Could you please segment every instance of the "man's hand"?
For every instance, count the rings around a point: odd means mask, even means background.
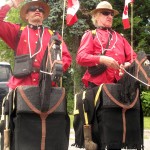
[[[100,56],[100,63],[104,64],[108,67],[116,69],[119,69],[120,67],[117,61],[111,57],[107,56]]]
[[[132,64],[129,62],[125,62],[125,63],[120,65],[120,69],[123,69],[128,67]]]
[[[125,63],[120,65],[119,74],[121,77],[124,73],[124,69],[130,66],[132,64],[129,62],[125,62]]]

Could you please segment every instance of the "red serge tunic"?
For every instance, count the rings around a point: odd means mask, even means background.
[[[136,53],[135,53],[126,39],[118,33],[114,31],[110,32],[109,30],[97,29],[96,28],[96,33],[94,37],[91,31],[87,31],[83,36],[81,40],[80,46],[78,50],[76,58],[76,62],[82,66],[94,66],[100,63],[100,57],[97,55],[102,54],[103,48],[104,50],[108,41],[109,35],[112,34],[108,49],[106,51],[105,55],[114,58],[119,64],[123,64],[126,62],[131,62],[133,57],[134,60],[136,56]],[[88,71],[86,71],[82,79],[82,81],[85,85],[87,87],[89,82],[91,82],[97,85],[99,85],[103,83],[113,83],[120,79],[121,78],[119,75],[119,71],[111,68],[107,68],[107,70],[103,73],[100,75],[95,76],[91,76]],[[132,54],[132,58],[131,56]]]
[[[7,13],[10,9],[11,8],[7,5],[6,5],[0,8],[0,36],[3,41],[7,43],[7,45],[15,51],[16,55],[30,54],[29,53],[29,44],[30,46],[31,54],[33,55],[35,51],[36,45],[39,37],[39,33],[41,29],[34,29],[31,27],[25,27],[21,34],[17,49],[16,51],[16,44],[18,40],[18,34],[20,31],[20,25],[11,23],[9,22],[5,22],[4,19],[5,18]],[[32,74],[26,77],[20,78],[15,78],[13,75],[11,78],[8,85],[9,85],[9,87],[13,89],[20,85],[38,85],[39,81],[39,73],[36,72],[36,73],[33,72]],[[44,28],[41,51],[35,56],[35,60],[33,64],[33,66],[39,68],[44,55],[44,53],[47,47],[51,37],[50,31],[49,33],[48,28]],[[65,43],[63,41],[62,46],[62,55],[63,67],[63,71],[66,71],[70,65],[71,63],[71,56],[69,52]],[[60,37],[62,36],[58,35],[60,39],[62,38]]]

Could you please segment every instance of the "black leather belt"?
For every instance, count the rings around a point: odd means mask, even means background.
[[[92,82],[88,82],[88,86],[89,88],[93,88],[97,86],[97,85]]]

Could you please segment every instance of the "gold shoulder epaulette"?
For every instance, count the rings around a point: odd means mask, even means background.
[[[49,32],[51,36],[52,35],[54,34],[52,30],[48,29]]]
[[[21,26],[20,30],[24,30],[25,26]]]
[[[96,35],[96,30],[92,30],[91,33],[92,31],[92,35]]]

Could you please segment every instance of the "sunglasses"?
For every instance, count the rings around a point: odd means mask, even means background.
[[[42,7],[38,6],[30,6],[27,11],[27,12],[31,11],[32,12],[36,11],[38,8],[39,12],[45,13],[44,9]]]
[[[110,16],[108,15],[114,16],[114,12],[106,11],[102,11],[104,12],[99,12],[105,16]]]

